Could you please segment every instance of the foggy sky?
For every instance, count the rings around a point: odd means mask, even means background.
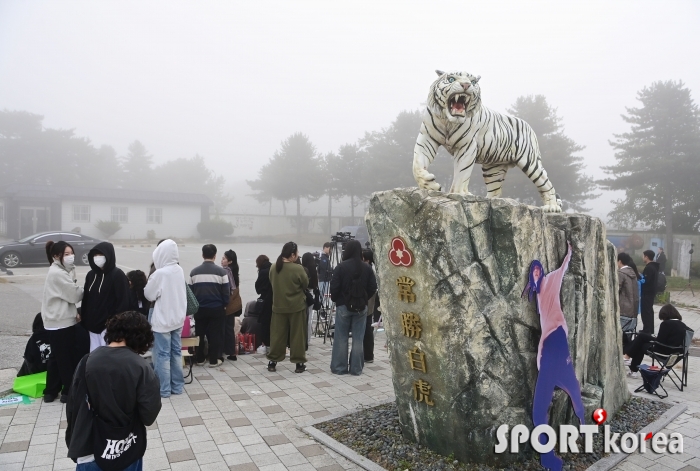
[[[388,125],[402,109],[419,109],[438,70],[463,70],[480,75],[483,104],[503,112],[521,95],[544,94],[563,118],[567,134],[582,146],[588,173],[602,178],[599,166],[612,163],[613,151],[607,143],[614,133],[629,129],[620,117],[626,106],[637,106],[636,92],[656,80],[683,79],[697,102],[700,92],[700,2],[604,1],[600,2],[348,1],[220,1],[216,2],[70,1],[0,1],[0,108],[24,110],[44,115],[46,127],[75,128],[77,135],[91,138],[95,145],[110,144],[123,156],[131,140],[140,139],[158,162],[201,154],[210,166],[233,182],[253,177],[286,137],[297,131],[305,132],[321,153],[330,151]],[[609,196],[595,203],[610,209]]]

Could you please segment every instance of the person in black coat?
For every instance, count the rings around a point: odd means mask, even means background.
[[[270,328],[272,316],[272,311],[273,291],[269,276],[270,269],[272,265],[269,259],[266,255],[259,255],[256,260],[256,266],[258,269],[258,277],[255,283],[255,287],[256,291],[259,295],[259,299],[263,300],[263,305],[261,311],[258,315],[258,321],[261,326],[261,330],[260,341],[269,347],[270,343]]]
[[[663,248],[659,246],[658,251],[655,260],[659,265],[659,268],[660,272],[665,274],[665,270],[667,259]]]
[[[147,317],[151,304],[145,297],[144,293],[144,289],[148,281],[148,280],[144,272],[140,270],[134,270],[127,273],[127,277],[129,284],[129,309],[140,313]]]
[[[638,367],[641,363],[645,353],[651,346],[651,341],[655,341],[668,346],[679,346],[683,345],[688,328],[682,321],[682,317],[675,307],[670,304],[666,304],[659,310],[659,318],[661,322],[658,335],[656,337],[642,332],[638,333],[634,340],[624,348],[624,361],[630,370],[629,376],[636,378],[638,375]],[[680,350],[665,348],[661,346],[655,346],[654,350],[659,353],[664,354],[680,353]]]
[[[654,299],[656,295],[656,287],[659,270],[659,264],[653,261],[655,255],[652,250],[647,250],[643,252],[643,260],[646,265],[642,273],[644,281],[641,287],[641,297],[640,301],[641,307],[641,319],[643,323],[643,329],[640,331],[651,335],[654,333],[654,313],[653,309]]]

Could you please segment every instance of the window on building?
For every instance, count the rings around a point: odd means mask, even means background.
[[[90,222],[90,205],[73,205],[73,222]]]
[[[148,208],[147,211],[147,223],[161,224],[162,222],[162,209],[160,208]]]
[[[111,221],[115,222],[124,223],[128,223],[128,207],[111,207]]]

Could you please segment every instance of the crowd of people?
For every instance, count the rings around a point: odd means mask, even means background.
[[[639,367],[646,352],[653,346],[655,352],[667,355],[678,352],[678,346],[683,345],[688,328],[682,321],[682,316],[672,304],[666,304],[660,309],[658,315],[660,322],[658,333],[655,336],[654,315],[654,304],[656,296],[664,288],[666,257],[661,247],[656,254],[651,250],[643,251],[642,258],[645,265],[641,274],[629,253],[622,252],[617,255],[619,291],[619,302],[623,347],[623,362],[629,369],[628,376],[636,379],[639,375]],[[642,319],[642,328],[637,330],[638,315]]]
[[[154,421],[161,406],[161,399],[184,393],[182,358],[182,335],[193,327],[200,344],[194,351],[197,365],[221,366],[224,360],[237,361],[238,333],[255,333],[257,350],[266,352],[269,371],[276,371],[277,363],[286,359],[287,349],[296,374],[305,372],[314,309],[332,300],[336,309],[333,348],[330,369],[333,374],[361,374],[365,363],[373,361],[373,322],[379,308],[373,253],[354,240],[344,243],[342,261],[332,268],[329,256],[332,244],[326,243],[320,256],[310,253],[300,255],[296,242],[286,242],[273,265],[266,254],[256,258],[258,276],[254,285],[259,298],[246,304],[244,321],[237,253],[228,249],[217,263],[217,247],[209,243],[202,247],[203,262],[186,276],[179,262],[178,246],[172,239],[160,240],[154,250],[149,275],[138,269],[124,273],[117,265],[114,246],[108,242],[98,243],[88,254],[90,270],[81,284],[76,277],[74,248],[66,241],[48,242],[45,250],[50,265],[45,283],[41,312],[34,320],[21,374],[47,372],[43,401],[67,403],[68,427],[66,438],[70,456],[78,463],[78,469],[99,469],[107,450],[99,457],[93,445],[97,433],[131,430],[134,437],[141,434],[140,429]],[[125,469],[139,469],[142,454]],[[142,444],[134,442],[126,455],[132,455]],[[87,425],[89,421],[102,423],[104,431]],[[111,460],[124,460],[113,454]]]

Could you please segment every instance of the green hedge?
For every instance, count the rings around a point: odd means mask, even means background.
[[[218,218],[215,218],[210,220],[201,222],[197,225],[197,229],[201,237],[205,239],[216,239],[226,237],[234,233],[234,227],[232,223]]]

